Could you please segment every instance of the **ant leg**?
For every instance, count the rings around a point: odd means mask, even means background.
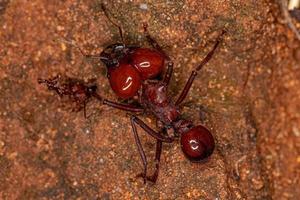
[[[160,160],[162,151],[162,142],[158,140],[156,142],[156,146],[155,163],[155,170],[152,176],[147,176],[146,177],[144,173],[139,174],[135,177],[141,177],[145,179],[145,176],[146,178],[146,180],[153,182],[151,183],[156,183],[158,177],[159,171]]]
[[[219,36],[215,44],[212,49],[200,63],[196,68],[196,69],[192,71],[192,73],[189,78],[185,85],[183,90],[180,95],[175,104],[178,105],[185,99],[191,87],[193,82],[197,75],[199,70],[202,69],[203,66],[209,62],[222,39],[222,37],[226,32],[224,29],[221,34]]]
[[[143,112],[144,110],[145,109],[141,108],[128,104],[121,103],[115,102],[105,99],[104,99],[98,94],[96,93],[92,95],[105,105],[121,110],[132,112]]]
[[[152,46],[154,48],[158,50],[166,58],[167,62],[167,70],[165,75],[164,76],[163,82],[167,85],[168,85],[172,75],[173,71],[173,67],[174,63],[172,62],[170,58],[167,54],[158,43],[154,38],[152,38],[148,31],[148,26],[145,22],[143,25],[144,31],[145,37],[146,35],[147,40]]]
[[[138,148],[139,153],[141,157],[143,163],[144,169],[143,173],[140,175],[143,177],[144,181],[145,184],[146,182],[147,166],[147,159],[141,143],[138,135],[135,123],[131,118],[131,124],[134,135],[134,137],[136,144]]]
[[[104,105],[108,105],[108,106],[116,108],[121,110],[133,112],[143,112],[144,110],[143,108],[139,108],[131,105],[130,104],[126,104],[114,102],[109,100],[104,99],[103,102]]]
[[[157,179],[159,171],[159,166],[162,149],[162,142],[171,142],[175,139],[171,138],[167,138],[169,139],[169,141],[165,140],[161,140],[163,136],[159,133],[156,132],[148,126],[145,123],[135,116],[132,116],[131,119],[131,123],[134,134],[135,139],[138,149],[139,152],[143,162],[144,167],[144,171],[142,174],[138,174],[137,177],[143,177],[145,184],[146,180],[148,180],[155,183]],[[156,168],[154,173],[151,177],[147,177],[147,160],[145,154],[138,136],[135,123],[136,123],[149,134],[153,137],[157,139],[156,153],[155,158],[156,164]]]
[[[163,79],[163,81],[168,87],[173,71],[173,63],[172,61],[168,61],[167,71],[166,72]]]
[[[160,161],[162,150],[162,142],[158,140],[157,139],[156,148],[156,153],[155,157],[156,167],[155,171],[152,177],[151,176],[151,181],[155,183],[158,177],[159,169]]]
[[[86,101],[84,101],[83,104],[84,118],[86,119],[87,118],[86,109]]]
[[[174,141],[174,138],[170,137],[167,137],[155,131],[147,125],[140,119],[137,117],[132,115],[131,118],[131,122],[133,122],[137,124],[143,129],[150,135],[156,139],[162,142],[171,143]]]
[[[155,170],[152,176],[148,177],[147,176],[147,180],[148,180],[154,183],[156,182],[158,177],[159,171],[160,161],[162,150],[162,142],[158,140],[157,140],[156,144],[156,148],[155,163]]]

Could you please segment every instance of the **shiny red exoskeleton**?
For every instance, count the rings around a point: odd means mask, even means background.
[[[164,55],[160,52],[154,49],[134,47],[128,47],[123,44],[113,44],[105,49],[101,54],[101,60],[106,64],[108,71],[108,76],[111,87],[116,94],[118,96],[125,99],[135,96],[137,92],[140,88],[143,81],[154,78],[161,74],[163,69],[164,63]]]
[[[220,42],[225,31],[222,31],[212,49],[196,68],[192,72],[176,102],[168,95],[167,91],[173,70],[173,63],[169,57],[160,46],[149,34],[145,25],[144,30],[148,41],[153,48],[145,48],[125,45],[121,28],[108,18],[113,24],[119,28],[120,34],[122,39],[122,43],[113,44],[104,49],[102,53],[98,56],[107,68],[107,75],[112,89],[119,98],[128,99],[138,95],[138,102],[139,106],[115,102],[103,98],[97,94],[95,88],[91,93],[86,92],[86,97],[95,96],[105,105],[126,111],[137,113],[149,113],[156,117],[159,130],[155,131],[146,124],[138,117],[132,114],[130,118],[136,144],[143,162],[144,170],[139,176],[143,177],[145,182],[148,181],[156,182],[158,176],[159,166],[163,143],[172,143],[179,137],[183,153],[187,158],[193,162],[199,162],[208,158],[213,152],[215,145],[214,139],[210,131],[202,125],[195,125],[190,121],[185,119],[181,116],[179,107],[181,102],[185,99],[199,70],[211,59]],[[151,176],[147,176],[147,159],[138,135],[136,125],[138,125],[148,134],[157,140],[155,157],[156,165],[155,173]],[[165,73],[162,79],[157,78],[165,71]],[[108,16],[107,12],[103,6],[104,13]],[[84,91],[89,91],[87,87]],[[167,66],[166,70],[163,69]]]

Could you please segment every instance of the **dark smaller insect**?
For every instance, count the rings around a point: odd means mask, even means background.
[[[96,93],[97,87],[95,84],[88,84],[81,80],[67,77],[63,78],[59,75],[49,79],[38,79],[38,83],[40,84],[44,84],[49,88],[47,89],[52,90],[56,92],[60,97],[67,96],[68,96],[71,101],[75,103],[75,110],[79,111],[83,109],[84,111],[84,116],[86,119],[86,106],[87,102],[92,98],[90,97],[95,97],[101,100],[102,100],[100,96]]]

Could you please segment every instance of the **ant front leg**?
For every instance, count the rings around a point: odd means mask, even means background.
[[[158,43],[154,38],[152,38],[148,31],[148,26],[145,22],[143,25],[145,37],[146,37],[148,42],[150,43],[153,48],[157,50],[164,56],[167,61],[167,70],[164,76],[163,81],[168,87],[173,71],[173,67],[174,63],[172,62],[170,58],[167,54]]]
[[[183,90],[180,95],[175,104],[178,105],[185,99],[197,75],[199,70],[203,68],[202,67],[210,61],[218,46],[222,39],[222,37],[226,32],[224,29],[221,34],[219,36],[215,44],[212,49],[200,63],[196,68],[196,69],[192,71],[192,73],[189,78],[186,84],[185,85]]]
[[[164,76],[163,81],[166,85],[167,86],[168,86],[173,72],[173,62],[171,61],[169,61],[167,65],[167,70]]]
[[[104,101],[103,99],[103,104],[112,107],[122,110],[131,112],[135,112],[140,113],[144,111],[144,109],[142,108],[136,107],[129,104],[126,104],[114,102],[106,99]]]

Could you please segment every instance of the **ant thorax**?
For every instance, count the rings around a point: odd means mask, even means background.
[[[140,98],[142,102],[140,103],[153,114],[162,122],[166,125],[168,126],[172,125],[173,122],[178,119],[180,114],[178,109],[167,94],[167,85],[160,81],[147,81],[147,82],[143,84],[142,95],[141,93],[142,98]]]

